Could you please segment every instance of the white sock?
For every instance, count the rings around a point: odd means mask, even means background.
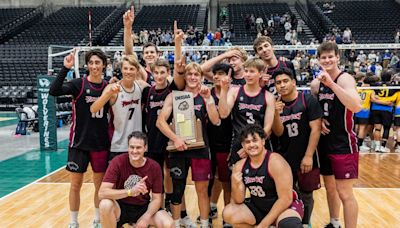
[[[174,220],[175,226],[176,227],[180,227],[180,219],[176,219],[178,220]]]
[[[70,211],[70,215],[71,223],[78,223],[78,215],[79,211]]]
[[[208,219],[203,220],[205,219],[200,219],[201,224],[200,227],[208,227],[209,226],[209,222]]]
[[[101,221],[100,220],[100,212],[99,208],[95,208],[95,215],[94,220],[97,222]]]
[[[217,204],[216,203],[212,203],[211,201],[210,206],[212,208],[216,208],[217,206]]]
[[[335,228],[339,228],[340,226],[340,222],[338,218],[332,218],[331,217],[330,222]]]

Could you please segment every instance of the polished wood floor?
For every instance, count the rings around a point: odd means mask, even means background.
[[[360,178],[357,183],[354,191],[359,203],[359,227],[386,227],[384,228],[400,227],[400,154],[363,154],[360,158]],[[10,195],[0,199],[0,227],[66,227],[69,221],[68,200],[68,193],[69,189],[68,178],[68,173],[63,169],[52,175],[30,185]],[[92,204],[92,200],[94,188],[91,182],[91,174],[89,171],[85,176],[85,182],[82,189],[81,196],[81,207],[79,219],[81,227],[90,227],[94,212]],[[314,193],[315,202],[315,206],[312,220],[313,228],[317,228],[322,227],[328,220],[328,211],[326,203],[326,199],[325,190],[322,188]],[[189,184],[186,190],[186,199],[188,212],[193,220],[198,216],[197,199],[193,185]],[[219,214],[218,218],[214,220],[214,227],[222,227],[222,223],[221,214],[223,206],[221,199],[218,204]]]

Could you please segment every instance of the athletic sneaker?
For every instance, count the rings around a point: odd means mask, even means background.
[[[377,152],[385,153],[389,153],[390,151],[390,149],[386,147],[382,146],[380,146],[379,150]]]
[[[333,226],[334,225],[330,223],[326,225],[325,228],[336,228]],[[341,228],[341,226],[338,227]]]
[[[93,228],[102,228],[100,221],[98,221],[94,220],[93,223]]]
[[[400,146],[397,146],[395,150],[396,153],[400,153]]]
[[[69,224],[69,228],[79,228],[79,223],[74,223],[76,222],[72,223]]]
[[[209,217],[209,222],[212,223],[212,219],[216,218],[218,216],[218,212],[217,207],[212,207],[210,208]],[[200,224],[200,216],[198,216],[196,220],[196,223],[199,224]]]
[[[181,228],[182,226],[186,228],[197,228],[197,227],[190,218],[191,217],[187,216],[185,217],[180,219],[180,224]]]
[[[223,228],[233,228],[233,226],[231,224],[227,223],[224,221],[223,222]]]
[[[371,148],[363,144],[364,145],[361,145],[359,149],[360,149],[360,152],[365,152],[363,153],[370,152]]]

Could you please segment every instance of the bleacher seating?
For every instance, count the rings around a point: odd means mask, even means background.
[[[103,6],[101,7],[64,7],[19,34],[6,42],[0,45],[0,54],[2,57],[0,60],[0,99],[3,104],[10,104],[16,106],[24,102],[24,98],[34,97],[34,90],[27,91],[19,90],[20,86],[36,86],[36,76],[39,74],[47,74],[48,52],[48,45],[54,45],[75,46],[83,39],[88,32],[88,11],[92,10],[92,25],[94,29],[108,16],[118,7],[114,6]]]
[[[144,6],[137,15],[135,19],[135,22],[133,27],[134,31],[158,29],[159,28],[164,29],[172,29],[174,19],[177,20],[179,24],[181,29],[186,30],[189,25],[195,25],[196,23],[197,16],[200,6],[198,5],[161,5],[159,6]]]
[[[34,8],[4,8],[0,9],[0,27],[2,27],[7,24],[11,22],[17,18],[29,12],[34,10]]]
[[[400,26],[400,5],[394,1],[387,0],[385,1],[341,1],[335,2],[335,7],[331,13],[327,13],[326,16],[330,18],[342,31],[348,26],[352,31],[353,36],[357,43],[393,43],[395,30]],[[317,6],[323,10],[323,2],[318,2]]]
[[[260,16],[265,19],[264,20],[265,25],[270,17],[272,13],[274,16],[275,14],[282,15],[290,11],[289,6],[285,3],[254,3],[250,4],[232,4],[228,5],[229,15],[229,23],[234,25],[235,38],[231,40],[233,44],[252,44],[257,35],[255,29],[246,29],[245,24],[245,20],[244,18],[247,13],[249,15],[254,14],[255,17]],[[271,37],[274,41],[275,44],[283,44],[286,42],[284,41],[285,31],[282,25],[276,29],[274,33]]]

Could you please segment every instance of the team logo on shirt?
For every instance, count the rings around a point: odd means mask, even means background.
[[[139,99],[133,99],[135,100],[127,101],[122,101],[122,107],[123,107],[134,104],[138,104],[139,103]]]
[[[86,93],[89,94],[90,94],[90,89],[86,89]]]
[[[333,94],[325,93],[327,94],[319,94],[319,100],[334,100],[335,94],[331,93]]]
[[[126,181],[124,183],[124,188],[127,189],[131,189],[143,178],[137,175],[133,174],[134,175],[130,175]]]
[[[150,104],[149,105],[151,109],[155,108],[156,107],[163,107],[163,105],[164,101],[160,101],[156,102],[152,101],[148,103]]]
[[[85,96],[85,99],[86,103],[91,103],[95,102],[98,98],[99,97]]]
[[[286,116],[281,116],[280,118],[283,123],[290,120],[300,120],[302,115],[302,112],[298,112],[300,113],[291,114]]]
[[[194,109],[197,111],[201,111],[202,105],[200,104],[198,105],[194,105]]]
[[[151,94],[150,99],[153,100],[153,95],[152,96]]]
[[[260,111],[263,105],[248,104],[244,103],[239,103],[239,110],[248,109],[246,110],[251,110]]]
[[[245,177],[244,180],[245,184],[258,183],[262,184],[265,177],[266,176],[257,176],[253,177]]]
[[[240,96],[239,100],[242,101],[243,101],[244,97],[243,99],[243,96]]]

